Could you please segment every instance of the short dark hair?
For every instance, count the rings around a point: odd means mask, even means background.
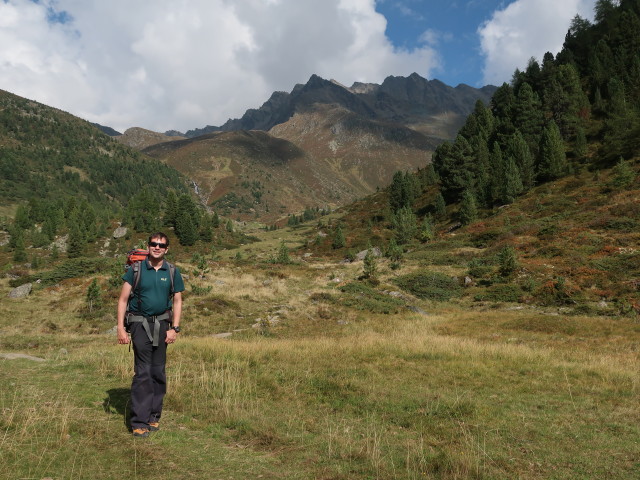
[[[155,232],[150,235],[148,239],[148,242],[150,242],[155,238],[165,239],[166,241],[166,245],[169,246],[170,240],[169,242],[169,238],[165,233],[161,232]]]

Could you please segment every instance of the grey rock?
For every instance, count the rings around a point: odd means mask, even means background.
[[[113,233],[113,238],[116,239],[124,237],[127,234],[128,230],[126,227],[121,227],[123,226],[116,228]]]
[[[356,259],[360,261],[364,260],[364,259],[367,254],[368,250],[364,250],[362,251],[357,253],[355,257]],[[374,247],[371,249],[374,257],[378,257],[382,256],[382,253],[379,247]]]
[[[31,283],[27,283],[15,288],[9,293],[9,297],[12,298],[23,298],[27,296],[31,293],[32,288],[32,284]]]
[[[0,353],[0,358],[9,359],[7,360],[18,359],[24,359],[38,362],[42,362],[46,361],[46,360],[42,358],[24,354],[16,353]]]

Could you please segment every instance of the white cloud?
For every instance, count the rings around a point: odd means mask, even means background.
[[[592,19],[595,0],[516,0],[505,8],[494,13],[491,19],[482,25],[478,31],[481,38],[481,50],[485,57],[484,82],[499,85],[510,80],[516,68],[523,70],[532,56],[541,61],[546,52],[557,54],[561,49],[572,19],[577,14],[584,18]]]
[[[348,84],[357,81],[380,82],[388,75],[407,75],[415,71],[426,77],[439,66],[436,52],[427,45],[411,50],[396,49],[385,35],[386,19],[376,12],[374,0],[139,0],[112,0],[105,2],[78,0],[0,0],[0,88],[66,110],[83,118],[122,130],[134,125],[161,131],[175,128],[185,130],[210,124],[220,125],[230,118],[241,116],[247,108],[259,106],[275,90],[291,91],[295,83],[305,82],[313,73]],[[68,13],[65,22],[52,21],[51,14]]]

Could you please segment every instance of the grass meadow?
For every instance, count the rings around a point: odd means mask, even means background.
[[[84,293],[91,279],[68,279],[52,287],[38,288],[26,299],[9,299],[4,293],[0,302],[0,353],[24,353],[46,360],[0,359],[0,479],[109,479],[113,478],[206,479],[627,479],[640,477],[640,325],[636,318],[564,316],[553,311],[506,304],[437,302],[401,295],[405,304],[384,314],[369,293],[340,289],[358,275],[363,263],[301,262],[292,265],[248,264],[219,261],[204,278],[191,277],[187,284],[197,283],[201,294],[185,293],[184,334],[170,347],[168,365],[169,388],[160,431],[145,439],[134,439],[126,427],[133,355],[110,334],[117,290],[105,288],[100,315],[85,315]],[[390,272],[381,261],[382,283],[378,290],[397,288],[383,282]],[[1,279],[0,288],[8,293],[8,279]]]

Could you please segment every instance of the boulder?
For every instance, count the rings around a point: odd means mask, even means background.
[[[15,288],[9,293],[9,297],[12,298],[23,298],[27,296],[31,293],[32,288],[32,284],[31,283],[27,283]]]
[[[128,231],[127,227],[123,227],[121,226],[117,228],[116,228],[113,233],[113,238],[116,239],[124,237],[128,232]]]
[[[364,250],[362,251],[357,253],[355,257],[356,259],[360,261],[364,260],[364,259],[367,254],[368,250]],[[382,253],[379,247],[374,247],[371,249],[374,257],[381,257]]]

